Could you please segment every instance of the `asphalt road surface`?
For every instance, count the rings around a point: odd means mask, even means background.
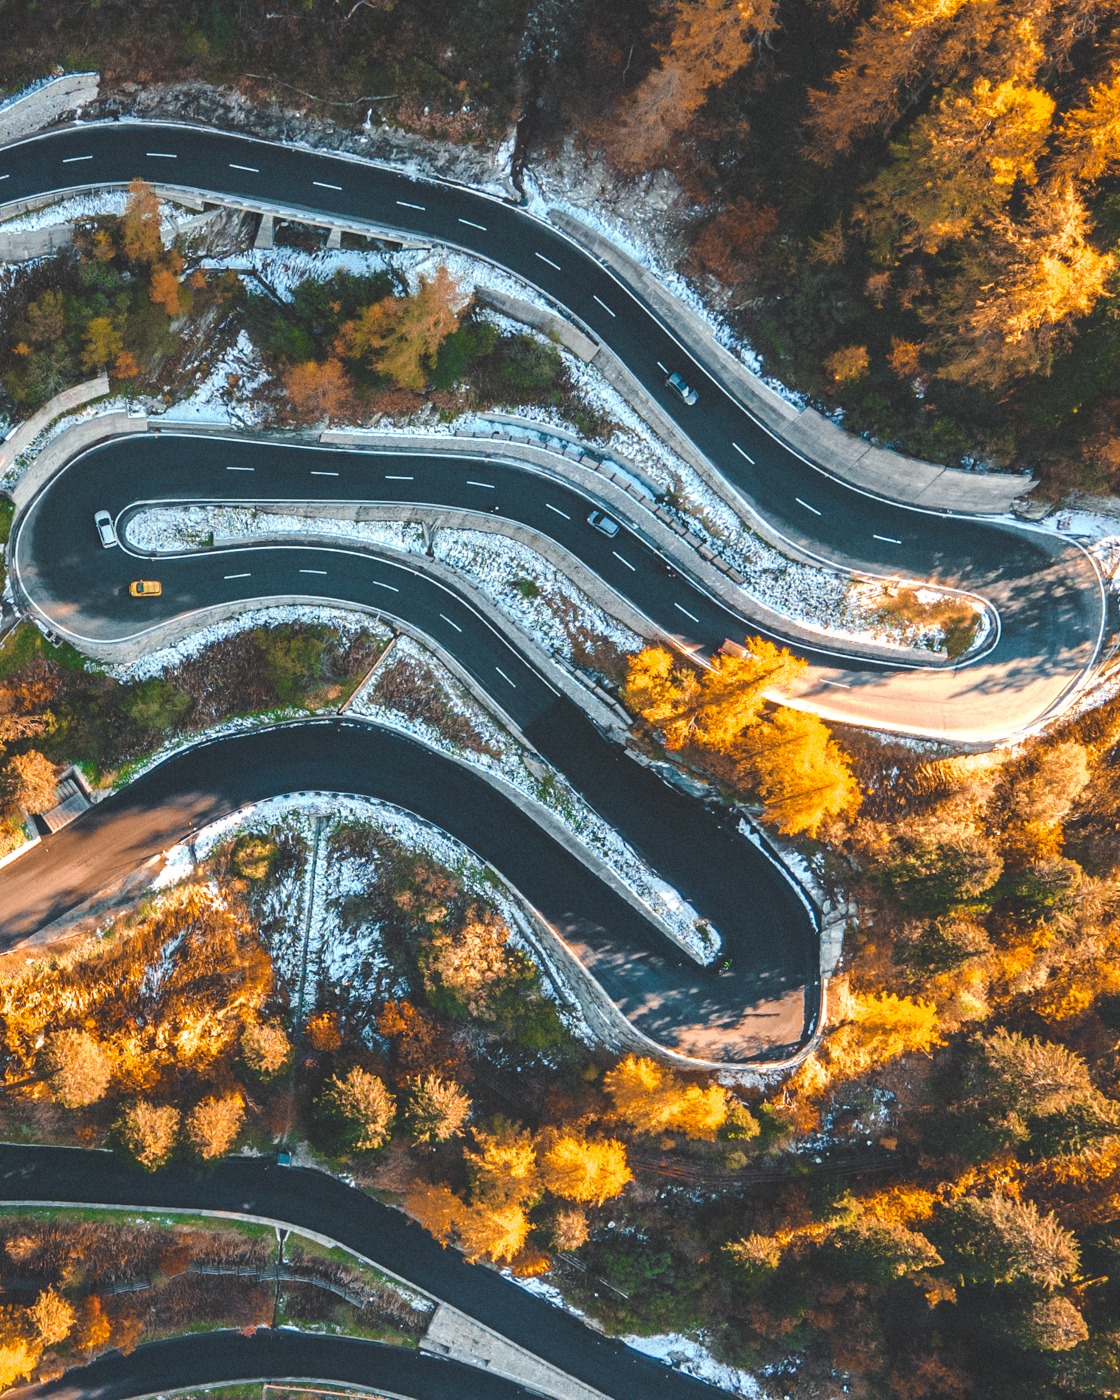
[[[1104,598],[1093,569],[1072,545],[1004,524],[951,517],[886,502],[848,486],[797,456],[766,430],[688,355],[645,304],[598,261],[548,224],[505,201],[456,185],[429,181],[353,158],[177,124],[122,122],[64,128],[0,149],[0,198],[11,202],[66,188],[91,188],[140,176],[156,182],[412,234],[457,246],[500,265],[539,288],[614,351],[700,450],[781,532],[834,562],[976,589],[999,608],[1004,624],[999,653],[960,671],[930,673],[821,670],[805,677],[798,691],[827,717],[978,742],[995,741],[1036,722],[1066,696],[1094,659],[1104,621]],[[681,370],[700,396],[696,406],[685,405],[664,383],[668,370]]]
[[[616,1400],[701,1400],[719,1393],[591,1330],[572,1316],[526,1292],[488,1267],[467,1264],[458,1252],[444,1248],[409,1218],[330,1176],[308,1169],[282,1168],[261,1159],[230,1158],[197,1176],[179,1167],[150,1175],[108,1153],[59,1148],[1,1145],[0,1150],[0,1201],[6,1204],[40,1203],[240,1212],[323,1235],[414,1286],[467,1314],[521,1347]],[[318,1375],[309,1350],[306,1370],[265,1372],[270,1375]],[[461,1395],[488,1394],[468,1386]],[[104,1396],[132,1394],[113,1390]]]
[[[320,1335],[292,1330],[261,1329],[249,1337],[231,1329],[202,1333],[145,1344],[126,1356],[116,1351],[68,1371],[56,1379],[7,1391],[13,1400],[127,1400],[188,1389],[260,1382],[301,1382],[305,1384],[349,1386],[409,1400],[531,1400],[538,1392],[465,1364],[402,1347],[349,1337]]]

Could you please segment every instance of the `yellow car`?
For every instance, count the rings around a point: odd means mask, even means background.
[[[151,597],[160,596],[162,592],[162,586],[159,581],[143,580],[137,580],[129,584],[129,591],[132,597]]]

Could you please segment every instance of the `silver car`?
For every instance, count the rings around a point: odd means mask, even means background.
[[[117,545],[118,541],[110,513],[104,509],[95,513],[94,521],[102,547],[108,548]]]
[[[666,383],[681,399],[687,405],[691,406],[695,405],[698,399],[698,392],[689,386],[682,376],[678,372],[673,372],[667,378]]]

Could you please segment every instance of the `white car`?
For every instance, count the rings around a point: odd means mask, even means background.
[[[107,548],[115,546],[118,542],[111,516],[108,511],[102,510],[95,513],[94,521],[102,546]]]
[[[611,539],[617,536],[620,530],[620,524],[604,512],[594,509],[587,517],[588,523],[600,533]]]

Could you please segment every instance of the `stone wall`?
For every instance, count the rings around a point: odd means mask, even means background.
[[[16,428],[0,445],[0,479],[7,473],[21,453],[34,442],[35,438],[55,419],[109,393],[109,379],[103,374],[93,379],[71,387],[59,393],[30,418]]]
[[[9,144],[56,123],[65,115],[98,98],[99,73],[76,73],[58,77],[0,107],[0,145]]]

